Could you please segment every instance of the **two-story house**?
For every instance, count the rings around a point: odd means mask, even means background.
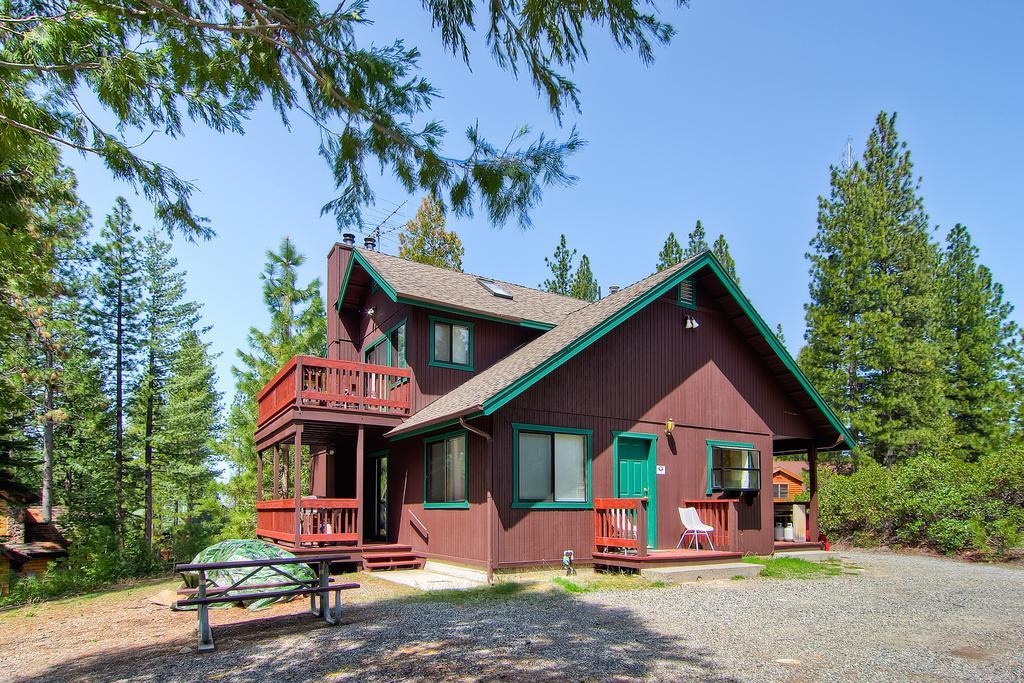
[[[571,549],[577,561],[625,567],[773,552],[772,464],[775,453],[805,453],[811,465],[808,539],[817,540],[815,461],[819,451],[851,448],[852,437],[714,257],[706,252],[590,303],[505,282],[416,263],[355,246],[350,235],[328,255],[328,358],[295,357],[260,391],[256,445],[261,484],[269,479],[269,500],[260,485],[257,534],[298,552],[344,547],[367,568],[414,566],[429,558],[494,570],[558,562]],[[679,508],[695,507],[702,521],[716,528],[700,549],[677,548],[683,529]],[[304,490],[302,446],[311,452]]]

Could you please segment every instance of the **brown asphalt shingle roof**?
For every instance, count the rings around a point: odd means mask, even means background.
[[[567,316],[559,325],[543,334],[420,410],[399,426],[389,431],[388,436],[397,435],[425,426],[470,413],[481,408],[483,403],[566,348],[579,340],[592,330],[654,288],[663,283],[689,264],[695,257],[650,276],[596,302],[587,304]]]
[[[569,315],[587,305],[584,301],[490,278],[419,263],[371,250],[355,248],[377,273],[393,287],[399,296],[514,321],[525,320],[557,325]],[[480,284],[479,279],[489,280],[499,284],[512,295],[512,299],[497,297]]]

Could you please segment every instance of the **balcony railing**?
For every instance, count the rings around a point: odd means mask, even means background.
[[[256,533],[257,537],[286,542],[296,546],[316,544],[351,543],[358,541],[358,501],[353,499],[317,498],[307,497],[302,499],[300,508],[296,510],[295,499],[264,500],[256,502],[257,518]],[[296,529],[300,535],[296,541]]]
[[[333,360],[308,356],[296,356],[289,361],[264,387],[257,395],[258,407],[258,425],[263,425],[289,408],[308,406],[353,411],[380,413],[404,416],[411,412],[411,373],[408,369],[374,365],[352,361]]]

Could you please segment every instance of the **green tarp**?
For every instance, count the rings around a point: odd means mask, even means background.
[[[276,546],[259,540],[239,539],[229,539],[211,546],[198,553],[192,561],[193,564],[283,558],[294,558],[292,554]],[[263,567],[241,583],[238,590],[232,592],[260,593],[269,592],[275,589],[245,589],[244,586],[286,581],[286,578],[269,567]],[[210,570],[205,574],[216,586],[228,587],[253,570],[249,568]],[[305,564],[281,565],[281,570],[293,577],[302,580],[311,580],[316,578],[315,573]],[[291,598],[265,598],[243,603],[248,610],[264,609],[277,602],[284,601]],[[198,586],[199,573],[188,572],[183,574],[187,587],[194,588]],[[234,603],[221,603],[210,607],[229,607]]]

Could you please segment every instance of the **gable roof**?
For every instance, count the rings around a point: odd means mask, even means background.
[[[774,461],[773,472],[781,471],[792,476],[797,478],[798,480],[802,480],[802,474],[810,469],[807,461],[795,461],[779,460],[777,459]]]
[[[598,301],[585,305],[567,316],[564,321],[433,402],[387,433],[390,438],[410,435],[450,423],[464,417],[492,414],[513,399],[685,279],[708,267],[743,310],[771,348],[840,437],[836,445],[854,446],[855,441],[850,433],[813,387],[792,358],[711,253],[706,251],[679,264],[652,275]]]
[[[585,301],[494,279],[416,262],[375,251],[352,247],[352,254],[345,272],[338,301],[339,306],[345,299],[355,265],[361,267],[367,274],[393,301],[464,313],[547,330],[562,322],[570,314],[587,305]],[[497,283],[510,294],[511,298],[496,296],[481,284],[481,280]]]

